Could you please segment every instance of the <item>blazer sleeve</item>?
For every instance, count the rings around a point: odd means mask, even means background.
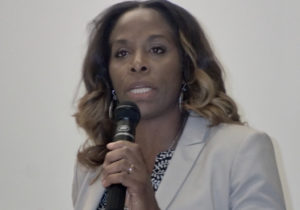
[[[240,146],[236,154],[232,165],[230,177],[231,181],[230,192],[230,209],[235,210],[285,210],[285,205],[280,180],[275,158],[273,146],[269,137],[265,134],[256,132],[247,137],[245,141]]]
[[[79,163],[76,161],[74,169],[73,181],[72,186],[72,197],[73,207],[74,207],[78,199],[79,193],[80,195],[80,190],[84,177],[84,176],[87,172],[87,169]]]
[[[78,193],[78,171],[77,173],[78,169],[78,163],[76,162],[74,169],[73,181],[72,188],[72,198],[73,206],[74,208],[77,199]]]

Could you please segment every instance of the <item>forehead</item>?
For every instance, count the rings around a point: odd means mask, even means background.
[[[160,13],[153,9],[143,8],[139,8],[137,9],[131,10],[122,15],[118,20],[115,25],[110,36],[110,42],[117,39],[122,39],[131,38],[135,35],[139,37],[145,34],[162,35],[168,37],[173,38],[174,33],[171,27],[167,21]]]

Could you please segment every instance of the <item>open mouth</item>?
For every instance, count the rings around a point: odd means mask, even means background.
[[[142,88],[135,88],[130,90],[131,93],[136,94],[141,94],[149,92],[153,89],[148,87],[144,87]]]

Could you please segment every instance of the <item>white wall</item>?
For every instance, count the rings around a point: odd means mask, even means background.
[[[85,137],[83,132],[77,129],[72,116],[75,110],[73,99],[80,76],[80,69],[86,45],[87,23],[97,14],[110,4],[118,1],[100,0],[63,0],[42,1],[36,0],[1,0],[0,5],[0,154],[0,209],[11,210],[65,210],[72,209],[70,194],[74,160],[77,149]],[[273,138],[287,201],[288,209],[300,209],[300,201],[296,198],[300,193],[299,135],[298,128],[300,124],[299,91],[300,41],[299,16],[300,6],[298,0],[253,0],[249,1],[223,0],[198,1],[175,0],[198,18],[207,32],[220,59],[226,69],[229,92],[238,103],[245,120],[253,127],[267,132]]]

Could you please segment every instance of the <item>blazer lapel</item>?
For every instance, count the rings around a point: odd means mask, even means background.
[[[204,140],[208,127],[207,121],[203,118],[197,117],[190,115],[186,123],[186,125],[180,138],[178,144],[171,160],[166,171],[158,189],[155,196],[158,203],[161,209],[167,209],[184,183],[185,180],[188,175],[205,144],[204,145]]]

